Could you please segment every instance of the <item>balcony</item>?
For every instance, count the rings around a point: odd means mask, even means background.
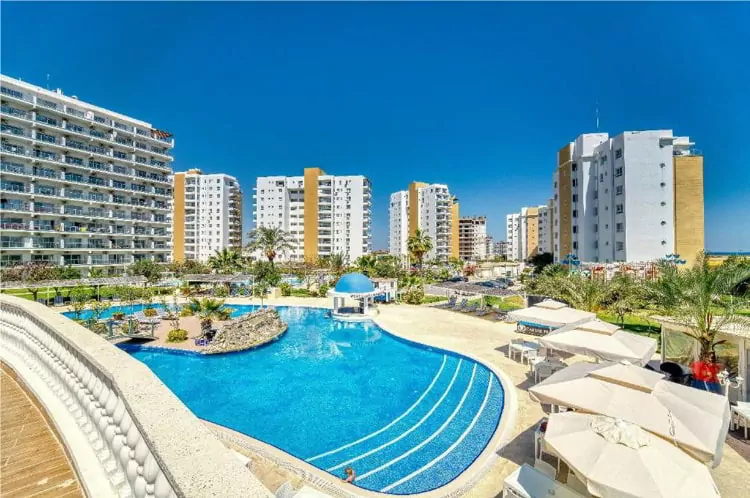
[[[0,183],[0,190],[8,192],[12,192],[23,193],[30,192],[30,186],[22,183],[8,182],[4,181]]]
[[[13,230],[28,231],[30,228],[30,224],[26,222],[20,221],[0,220],[0,229],[5,230]]]
[[[30,212],[30,204],[22,201],[16,200],[10,200],[8,201],[3,201],[0,205],[0,210],[7,211]]]

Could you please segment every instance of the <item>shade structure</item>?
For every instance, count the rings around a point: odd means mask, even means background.
[[[540,345],[546,348],[593,357],[599,360],[612,361],[619,361],[626,360],[639,365],[645,365],[652,357],[657,347],[657,341],[651,338],[637,335],[623,330],[618,327],[599,320],[591,320],[591,321],[558,329],[539,339]]]
[[[612,418],[571,412],[550,415],[544,439],[546,448],[557,455],[586,483],[589,494],[604,498],[710,498],[720,496],[707,467],[684,452],[670,442],[649,434],[636,425]]]
[[[564,304],[553,300],[546,300],[533,306],[508,313],[508,318],[513,321],[522,322],[533,323],[553,328],[563,327],[567,325],[582,323],[591,320],[595,318],[595,314],[571,308]]]
[[[674,443],[697,459],[715,466],[722,460],[724,442],[729,428],[730,414],[728,399],[723,396],[676,384],[660,378],[660,374],[632,365],[625,365],[608,362],[594,365],[583,363],[570,366],[554,374],[529,390],[531,397],[538,402],[563,406],[587,413],[598,414],[622,419]]]
[[[371,280],[363,274],[359,273],[348,273],[341,277],[335,287],[335,291],[342,294],[365,294],[375,291],[374,286]]]

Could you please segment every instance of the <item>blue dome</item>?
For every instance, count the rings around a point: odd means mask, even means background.
[[[360,273],[349,273],[342,276],[335,287],[335,291],[341,293],[359,294],[368,293],[374,291],[374,286],[368,277]]]

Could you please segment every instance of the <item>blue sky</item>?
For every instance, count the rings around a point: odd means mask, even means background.
[[[556,151],[580,133],[595,131],[595,106],[599,102],[602,130],[615,135],[624,130],[672,128],[679,135],[690,135],[705,155],[706,245],[709,250],[750,250],[750,65],[746,51],[750,45],[750,4],[646,3],[625,4],[397,3],[95,3],[2,3],[2,73],[44,86],[49,72],[51,85],[90,102],[148,121],[176,135],[175,169],[199,168],[236,175],[246,190],[246,225],[251,225],[251,189],[258,175],[301,174],[302,167],[316,165],[333,174],[363,174],[372,178],[374,194],[374,248],[387,247],[388,195],[415,180],[445,183],[460,197],[462,215],[487,215],[491,235],[503,240],[505,214],[549,198]]]

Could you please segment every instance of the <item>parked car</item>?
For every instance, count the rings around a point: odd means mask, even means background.
[[[452,282],[456,283],[461,282],[468,282],[468,278],[463,276],[456,276],[449,279],[445,280],[445,282]]]

